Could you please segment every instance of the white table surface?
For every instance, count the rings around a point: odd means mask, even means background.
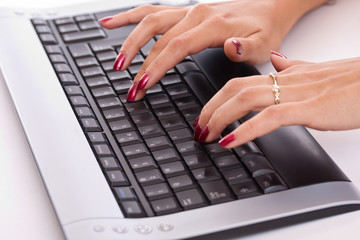
[[[32,156],[4,81],[0,75],[0,239],[22,239],[33,240],[63,239],[63,237],[47,194]],[[324,6],[308,14],[300,20],[286,38],[282,47],[281,52],[289,58],[293,58],[310,61],[321,61],[360,56],[360,0],[339,0],[335,6]],[[360,239],[360,211],[348,213],[303,223],[248,236],[241,239],[324,239],[328,240],[337,239]],[[360,130],[332,132],[322,132],[310,130],[313,135],[356,186],[360,189]],[[46,0],[18,0],[10,2],[6,0],[0,0],[0,7],[5,6],[39,8],[60,6],[78,2],[87,2],[92,0],[62,0],[58,2]],[[257,66],[263,74],[267,74],[274,69],[268,63]]]

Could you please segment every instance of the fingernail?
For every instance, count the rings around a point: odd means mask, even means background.
[[[114,16],[107,16],[109,17],[105,17],[99,20],[100,23],[104,23],[114,18],[112,17]]]
[[[125,59],[125,55],[122,53],[120,53],[115,60],[113,67],[113,71],[114,70],[120,71],[123,65]]]
[[[275,51],[271,51],[271,54],[281,57],[285,59],[287,59],[287,57],[282,54]]]
[[[194,141],[198,142],[199,140],[200,135],[202,131],[201,126],[200,128],[199,124],[197,124],[194,132]]]
[[[144,73],[142,77],[140,79],[138,83],[138,90],[140,90],[144,89],[146,85],[149,80],[149,75],[148,73]]]
[[[226,136],[221,139],[218,143],[221,147],[225,147],[226,146],[235,140],[236,138],[235,134],[230,134]]]
[[[199,120],[199,116],[194,120],[193,125],[195,128],[198,124]]]
[[[200,142],[204,142],[206,139],[209,133],[209,129],[207,124],[201,132],[198,140]]]
[[[137,85],[138,84],[134,83],[133,84],[129,90],[127,94],[126,100],[129,101],[134,101],[135,98],[137,93]]]
[[[242,46],[238,40],[234,39],[233,41],[232,39],[233,44],[235,45],[237,54],[240,55],[242,54],[243,50]]]

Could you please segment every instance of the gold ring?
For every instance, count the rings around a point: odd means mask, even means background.
[[[272,78],[273,82],[273,88],[272,90],[275,98],[274,102],[275,104],[279,104],[280,102],[279,95],[280,97],[280,89],[277,83],[277,77],[276,73],[269,73],[269,76]]]

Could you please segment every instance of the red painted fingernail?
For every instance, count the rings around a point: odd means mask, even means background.
[[[226,146],[235,140],[236,138],[235,134],[230,134],[224,137],[218,142],[221,147],[225,147]]]
[[[194,120],[193,125],[195,127],[196,127],[199,121],[199,116]]]
[[[129,90],[127,94],[126,100],[129,101],[134,101],[135,98],[137,93],[137,85],[138,84],[134,83],[133,84]]]
[[[233,41],[232,39],[233,44],[235,45],[237,54],[240,55],[243,53],[243,49],[242,46],[238,40],[234,39]]]
[[[142,77],[140,79],[138,83],[138,90],[140,90],[144,89],[146,85],[149,80],[149,75],[148,73],[144,73]]]
[[[125,60],[125,55],[122,53],[120,53],[115,60],[113,67],[113,71],[114,70],[120,71],[122,67]]]
[[[271,54],[281,57],[285,59],[287,59],[287,57],[282,54],[275,51],[271,51]]]
[[[198,141],[200,142],[204,142],[206,139],[209,133],[209,130],[208,125],[206,125],[203,130],[202,130],[200,134],[199,139]]]
[[[199,124],[197,124],[194,132],[194,141],[198,142],[199,140],[200,135],[202,131],[201,126],[200,128]]]
[[[104,23],[114,18],[112,17],[114,16],[107,16],[109,17],[105,17],[99,20],[100,23]]]

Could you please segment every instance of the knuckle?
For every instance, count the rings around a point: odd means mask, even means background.
[[[176,37],[172,39],[168,42],[167,48],[168,46],[169,50],[169,51],[175,53],[179,51],[179,50],[184,51],[184,47],[186,43],[186,41],[181,37]]]
[[[236,100],[239,102],[246,102],[247,104],[253,100],[257,95],[256,90],[254,87],[248,87],[241,89],[239,93],[236,96]]]
[[[141,24],[148,26],[151,25],[155,25],[157,24],[158,16],[157,18],[156,14],[149,14],[145,16],[141,22]]]
[[[191,12],[190,10],[190,14],[192,14],[196,16],[199,16],[209,11],[210,7],[210,6],[204,3],[199,3],[192,7]]]

